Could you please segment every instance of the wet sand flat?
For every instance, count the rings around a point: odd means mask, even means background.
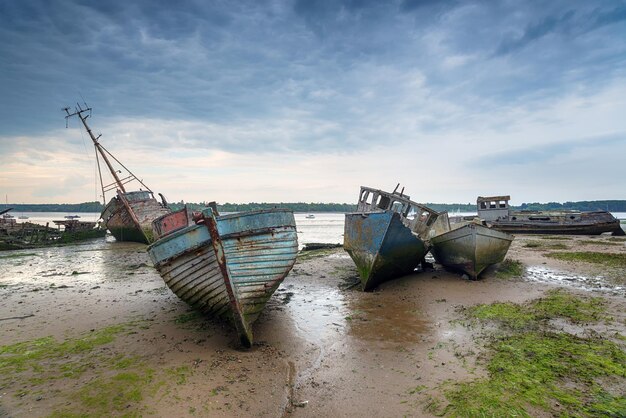
[[[507,302],[524,303],[560,285],[575,294],[603,296],[614,321],[594,327],[595,332],[611,331],[625,335],[624,269],[550,258],[548,253],[582,251],[626,253],[626,243],[603,237],[569,237],[558,239],[525,236],[516,238],[508,257],[522,262],[527,269],[521,278],[500,279],[491,268],[476,282],[437,267],[388,282],[369,294],[354,286],[357,273],[352,261],[342,249],[326,250],[303,255],[254,325],[255,345],[247,351],[240,348],[231,326],[200,317],[168,290],[152,266],[142,245],[98,241],[84,246],[0,253],[0,368],[5,372],[0,378],[0,415],[13,417],[90,415],[217,416],[433,416],[428,404],[441,397],[447,382],[470,380],[485,376],[483,328],[466,326],[461,315],[462,308],[484,303]],[[29,344],[30,355],[11,357],[22,344]]]

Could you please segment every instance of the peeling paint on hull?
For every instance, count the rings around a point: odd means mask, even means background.
[[[170,209],[162,206],[153,198],[137,201],[128,200],[128,204],[139,224],[139,227],[129,212],[125,205],[121,202],[119,197],[115,196],[109,203],[103,212],[101,216],[105,222],[105,226],[111,233],[117,241],[125,241],[138,242],[148,244],[154,241],[152,230],[152,221],[166,214],[170,213]]]
[[[180,298],[205,314],[229,320],[235,324],[242,344],[249,347],[252,343],[251,324],[256,320],[271,296],[294,265],[298,250],[295,220],[292,211],[278,209],[274,210],[254,211],[215,217],[220,244],[216,249],[209,230],[206,225],[192,225],[164,236],[149,247],[148,252],[156,268],[170,289]],[[219,265],[225,260],[225,268]]]
[[[359,272],[363,290],[368,292],[383,282],[411,273],[425,256],[427,249],[424,242],[402,223],[400,215],[394,212],[386,211],[382,212],[356,213],[346,214],[344,237],[344,247],[355,263]]]
[[[501,262],[504,258],[514,237],[508,234],[480,225],[470,223],[461,227],[434,237],[430,241],[432,245],[431,252],[438,263],[449,269],[466,273],[474,280],[488,266]]]

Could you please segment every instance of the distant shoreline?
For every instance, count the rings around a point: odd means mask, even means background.
[[[342,203],[307,203],[299,202],[261,203],[252,202],[242,204],[230,203],[218,204],[218,209],[222,212],[238,212],[254,210],[270,209],[278,207],[290,209],[298,213],[321,213],[326,212],[343,213],[356,211],[356,204]],[[513,209],[534,210],[578,210],[583,211],[604,210],[612,212],[626,212],[626,200],[598,200],[593,201],[534,203],[523,203],[518,206],[512,206]],[[14,212],[75,212],[79,213],[92,212],[101,212],[105,206],[99,202],[84,202],[73,204],[6,204],[0,205],[0,210],[11,207]],[[476,204],[459,204],[426,203],[424,204],[437,211],[446,211],[450,213],[459,212],[476,212]],[[193,210],[208,206],[206,202],[187,203]],[[181,201],[176,203],[172,202],[169,206],[174,210],[178,210],[186,204]]]

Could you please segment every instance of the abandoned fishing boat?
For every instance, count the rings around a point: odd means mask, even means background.
[[[57,227],[50,227],[48,221],[45,226],[31,222],[12,222],[8,223],[4,222],[0,222],[0,250],[14,250],[35,248],[73,243],[93,238],[105,237],[106,229],[100,227],[98,222],[79,221],[75,219],[65,219],[63,220],[53,220]]]
[[[506,233],[489,228],[480,221],[476,220],[452,225],[452,228],[448,231],[433,237],[430,241],[432,245],[431,252],[436,261],[447,269],[465,273],[474,281],[482,271],[489,266],[503,261],[514,237]]]
[[[269,299],[294,265],[298,250],[296,226],[292,211],[285,209],[272,209],[237,213],[219,216],[214,209],[208,208],[199,213],[193,214],[186,208],[164,216],[154,221],[154,233],[157,240],[147,250],[156,268],[169,288],[184,301],[206,314],[229,320],[234,324],[243,346],[251,347],[253,340],[251,325],[258,317]]]
[[[58,240],[58,243],[62,244],[85,240],[87,239],[104,237],[106,234],[106,228],[101,227],[100,222],[86,221],[78,221],[79,216],[73,215],[75,216],[66,216],[64,220],[53,220],[52,222],[62,231]]]
[[[69,108],[64,109],[67,114],[66,120],[74,115],[78,116],[93,142],[96,152],[96,158],[102,192],[103,203],[106,205],[101,214],[101,218],[105,226],[118,241],[131,241],[149,244],[153,242],[152,225],[152,220],[171,212],[165,199],[160,193],[161,203],[156,200],[152,191],[114,156],[99,142],[100,135],[96,137],[92,132],[86,121],[91,114],[91,109],[85,105],[84,109],[79,104],[71,114]],[[100,167],[100,157],[109,170],[114,181],[109,184],[104,184]],[[125,185],[134,181],[138,182],[141,186],[140,191],[127,191]],[[111,158],[126,172],[124,177],[118,176],[122,171],[114,167],[110,159]],[[116,195],[106,204],[106,194],[114,190]]]
[[[357,266],[363,290],[368,291],[386,281],[412,272],[424,258],[430,246],[429,241],[432,236],[444,231],[448,224],[447,213],[439,213],[425,206],[412,201],[402,191],[398,193],[397,186],[392,193],[367,187],[361,187],[356,212],[345,214],[344,247]]]
[[[515,234],[562,234],[585,235],[598,235],[603,233],[610,232],[614,235],[626,235],[620,225],[620,221],[607,211],[592,211],[588,212],[572,211],[534,211],[530,210],[512,211],[509,205],[510,196],[492,196],[490,197],[477,197],[477,204],[478,217],[485,220],[489,226],[500,231]]]

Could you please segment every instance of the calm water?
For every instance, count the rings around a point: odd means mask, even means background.
[[[308,243],[342,243],[344,230],[344,213],[295,213],[299,244],[302,246]],[[64,220],[65,216],[76,215],[80,216],[79,220],[88,221],[96,221],[99,217],[99,213],[80,213],[58,212],[12,212],[18,223],[25,222],[33,222],[45,225],[47,221],[52,225],[52,220]],[[449,216],[466,216],[475,215],[475,213],[467,212],[459,212],[461,213],[450,212]],[[613,215],[619,219],[626,219],[626,212],[613,212]],[[26,216],[30,219],[19,219],[20,216]],[[315,218],[307,218],[308,215],[313,215]]]
[[[306,219],[307,213],[296,213],[295,216],[299,242],[302,247],[305,244],[314,242],[319,243],[343,243],[344,213],[317,213],[312,215],[316,218]],[[37,223],[43,225],[48,223],[53,227],[53,220],[64,220],[66,216],[76,215],[80,216],[79,220],[86,221],[97,221],[99,217],[100,213],[81,213],[59,212],[16,212],[14,211],[10,213],[16,218],[17,223],[30,222]],[[18,219],[23,216],[28,217],[28,219]]]

